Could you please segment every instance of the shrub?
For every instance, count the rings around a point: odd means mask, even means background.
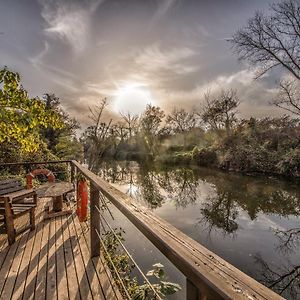
[[[217,164],[218,158],[217,160],[217,155],[214,149],[208,148],[204,148],[200,149],[196,147],[194,147],[194,148],[191,155],[192,155],[192,158],[198,165],[203,166],[214,166]]]

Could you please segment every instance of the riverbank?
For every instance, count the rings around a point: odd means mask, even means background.
[[[209,148],[207,149],[200,149],[196,147],[190,151],[184,151],[168,152],[156,157],[154,161],[166,165],[193,165],[212,168],[230,172],[235,172],[250,175],[255,175],[276,176],[288,178],[300,178],[300,151],[298,157],[292,157],[291,162],[285,161],[281,161],[280,157],[276,159],[274,155],[270,154],[263,156],[265,157],[259,156],[256,159],[247,155],[247,153],[243,153],[243,154],[236,152],[229,155],[217,150]]]
[[[205,148],[194,147],[194,148],[185,150],[179,147],[173,148],[172,147],[168,149],[161,149],[160,154],[153,157],[142,152],[122,151],[115,153],[114,157],[108,156],[104,156],[104,159],[122,161],[122,160],[135,161],[144,164],[161,164],[167,167],[170,166],[191,166],[191,165],[221,170],[227,172],[232,172],[254,176],[272,176],[290,179],[294,178],[299,180],[300,176],[300,151],[296,149],[293,153],[281,153],[281,154],[264,151],[261,153],[252,153],[252,155],[246,151],[240,151],[237,149],[231,149],[224,151],[224,149],[211,147]]]

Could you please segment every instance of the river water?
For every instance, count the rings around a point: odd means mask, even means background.
[[[195,167],[188,167],[142,166],[134,162],[104,162],[99,174],[116,187],[130,196],[138,203],[151,209],[156,214],[236,267],[262,283],[268,286],[288,299],[300,299],[300,182],[295,180],[287,180],[257,176],[249,176],[222,172],[217,170]],[[182,287],[182,291],[169,299],[184,299],[185,287],[185,279],[152,244],[145,239],[116,209],[110,207],[114,216],[113,226],[122,227],[125,231],[124,237],[126,245],[130,250],[136,260],[145,271],[151,269],[151,265],[156,262],[160,262],[164,264],[170,281],[179,283]]]

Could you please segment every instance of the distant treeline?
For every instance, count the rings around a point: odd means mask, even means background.
[[[168,116],[158,107],[148,105],[143,113],[139,116],[133,115],[129,113],[121,115],[121,120],[114,123],[112,119],[108,122],[103,121],[103,113],[107,104],[105,99],[94,112],[94,118],[95,124],[86,129],[80,140],[84,146],[85,157],[91,169],[97,171],[102,159],[137,160],[141,162],[149,161],[167,164],[196,164],[202,166],[215,167],[227,170],[248,173],[256,173],[275,174],[296,177],[300,176],[300,126],[299,119],[284,116],[279,118],[247,119],[238,119],[236,110],[239,104],[235,91],[228,90],[213,96],[208,94],[205,97],[205,104],[199,112],[175,108]]]

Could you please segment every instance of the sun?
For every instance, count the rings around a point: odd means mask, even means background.
[[[142,113],[148,104],[153,103],[150,91],[145,88],[145,85],[134,83],[127,83],[118,89],[115,94],[115,98],[113,104],[113,108],[115,112],[138,114]]]

